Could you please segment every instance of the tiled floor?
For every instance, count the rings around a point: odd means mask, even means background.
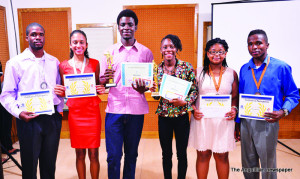
[[[158,139],[142,139],[139,148],[139,154],[137,162],[136,175],[136,179],[159,179],[163,178],[163,174],[162,165],[160,144]],[[75,151],[71,148],[69,139],[61,139],[57,161],[56,179],[76,179],[77,175],[75,167]],[[298,156],[278,143],[277,152],[278,168],[292,168],[292,172],[283,173],[285,172],[278,173],[278,178],[283,179],[295,179],[300,177],[300,156]],[[21,172],[10,159],[8,163],[4,164],[4,179],[16,179],[21,178]],[[193,148],[188,148],[188,164],[187,179],[196,179],[195,163],[196,159],[196,152]],[[102,139],[100,150],[100,163],[101,167],[100,174],[101,179],[107,179],[107,167],[106,158],[105,141]],[[230,162],[230,166],[236,168],[241,168],[240,147],[240,143],[237,143],[237,148],[229,154]],[[300,152],[300,139],[284,139],[279,140],[299,152]],[[214,160],[212,157],[210,164],[210,169],[208,177],[210,179],[216,179],[217,177]],[[173,142],[173,164],[173,178],[177,178],[177,163],[175,147],[175,142]],[[230,171],[230,179],[238,179],[243,178],[242,172],[236,172]],[[86,162],[87,164],[87,178],[91,178],[89,174],[89,162],[87,158]],[[13,156],[20,162],[19,154]],[[19,148],[17,142],[13,147]]]

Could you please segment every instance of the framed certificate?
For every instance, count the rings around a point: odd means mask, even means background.
[[[183,100],[185,100],[186,96],[187,96],[192,84],[192,82],[187,81],[170,75],[164,74],[162,80],[160,88],[159,95],[164,98],[169,100],[177,98],[179,98]]]
[[[231,95],[200,95],[200,110],[203,114],[205,119],[206,118],[216,118],[216,117],[220,118],[224,118],[226,113],[231,111],[231,104],[232,100],[231,99]]]
[[[40,91],[34,91],[20,92],[18,93],[19,105],[19,109],[29,112],[33,112],[37,114],[46,114],[50,115],[54,113],[54,108],[52,91],[50,90],[42,90]]]
[[[68,75],[64,75],[64,84],[66,88],[65,95],[66,93],[66,98],[88,97],[97,95],[96,89],[95,74],[93,73],[87,73],[83,74],[78,74]]]
[[[121,77],[122,85],[126,87],[132,87],[132,84],[136,85],[135,84],[135,80],[140,78],[146,81],[146,87],[151,87],[153,82],[153,63],[123,63],[121,64],[122,66]]]
[[[265,112],[273,112],[274,98],[274,96],[260,95],[240,94],[239,99],[239,117],[242,118],[252,119],[259,120],[265,120],[265,118],[263,116]]]

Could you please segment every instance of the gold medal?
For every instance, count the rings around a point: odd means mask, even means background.
[[[256,92],[255,95],[261,95],[261,93],[260,92]]]

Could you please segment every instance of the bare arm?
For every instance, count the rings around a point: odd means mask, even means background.
[[[238,77],[236,72],[234,70],[233,74],[234,76],[234,80],[232,84],[232,94],[231,92],[232,98],[232,107],[230,112],[229,110],[229,112],[225,114],[225,118],[226,116],[228,120],[232,120],[235,119],[236,116],[238,112],[237,110],[238,102],[238,94],[239,96],[238,87]]]
[[[99,76],[100,72],[100,64],[98,63],[96,67],[95,75],[96,79],[96,85],[99,85],[100,84],[100,80]]]
[[[64,82],[63,75],[64,71],[61,67],[60,65],[59,67],[59,71],[62,83],[62,85],[57,84],[54,88],[54,92],[55,94],[60,96],[63,97],[65,96],[65,91]]]
[[[99,74],[100,74],[100,63],[98,63],[96,67],[95,75],[96,77],[96,90],[98,94],[103,94],[105,93],[105,89],[104,85],[101,85]]]

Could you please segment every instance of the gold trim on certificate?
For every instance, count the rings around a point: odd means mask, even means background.
[[[231,111],[231,104],[232,100],[231,99],[231,95],[200,95],[200,110],[203,114],[205,119],[206,118],[224,118],[226,113]]]
[[[80,74],[64,75],[64,84],[66,88],[65,95],[66,93],[66,98],[72,98],[85,97],[96,96],[97,94],[96,90],[95,73],[83,73],[85,74]]]
[[[239,117],[242,118],[252,119],[259,120],[265,120],[265,118],[263,116],[265,112],[273,112],[274,98],[274,96],[260,95],[240,94],[239,99]]]
[[[21,111],[33,112],[37,114],[46,114],[50,115],[54,113],[54,108],[52,90],[47,89],[49,90],[30,91],[24,92],[19,92],[18,95],[19,96],[18,101],[20,102],[19,105],[19,109],[23,110]]]

